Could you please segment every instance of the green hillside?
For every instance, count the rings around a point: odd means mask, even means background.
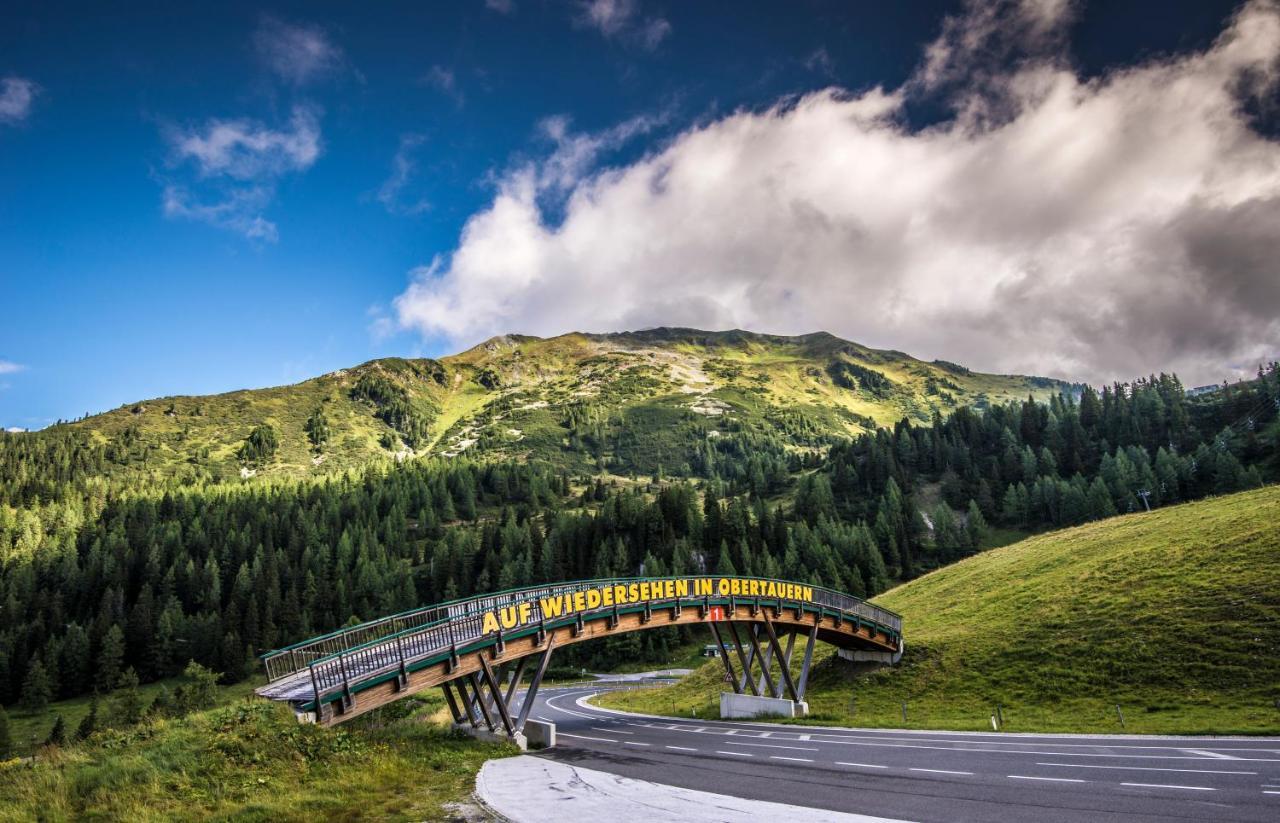
[[[824,646],[808,696],[814,721],[869,726],[971,729],[990,728],[990,716],[1000,703],[1007,730],[1120,732],[1117,703],[1129,732],[1278,732],[1280,723],[1280,487],[1271,487],[1104,521],[1043,535],[974,556],[888,591],[875,601],[903,614],[907,651],[899,667],[874,669],[845,663]],[[706,714],[721,687],[719,663],[713,663],[671,689],[600,697],[603,704],[653,711]]]
[[[306,476],[357,466],[378,458],[401,460],[426,455],[550,460],[573,471],[640,473],[693,471],[709,437],[746,436],[775,440],[781,448],[804,450],[907,418],[924,423],[963,404],[978,407],[1033,395],[1046,399],[1066,386],[1044,378],[978,374],[955,364],[922,362],[900,352],[875,350],[822,333],[796,337],[658,328],[643,332],[600,335],[569,334],[551,339],[506,335],[441,360],[385,358],[284,387],[237,391],[213,396],[180,396],[141,401],[70,424],[68,428],[106,452],[112,474],[214,480],[254,476]],[[243,449],[256,427],[270,427],[271,448]]]

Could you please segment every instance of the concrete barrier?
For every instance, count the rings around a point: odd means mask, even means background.
[[[510,737],[502,730],[491,731],[486,728],[475,728],[465,724],[453,724],[454,729],[475,739],[490,742],[512,742],[522,751],[527,751],[529,746],[526,734],[518,733],[514,737]],[[530,724],[526,722],[526,729]]]
[[[550,748],[556,746],[556,727],[554,723],[531,720],[527,720],[524,727],[524,733],[530,749],[537,749]]]
[[[720,715],[721,719],[738,719],[764,717],[773,717],[790,718],[807,716],[808,710],[807,703],[793,701],[789,699],[775,698],[725,692],[721,694]]]

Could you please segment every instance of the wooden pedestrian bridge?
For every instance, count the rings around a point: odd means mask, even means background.
[[[256,691],[263,697],[292,704],[295,710],[324,725],[334,725],[425,689],[441,686],[456,721],[514,734],[522,730],[554,648],[593,639],[666,626],[707,623],[734,692],[803,700],[815,641],[821,640],[842,649],[878,652],[894,657],[902,651],[901,616],[838,591],[789,581],[736,577],[691,576],[589,580],[519,589],[443,603],[352,626],[263,655],[269,683]],[[797,636],[806,638],[800,677],[793,677],[790,664]],[[529,662],[535,667],[518,712],[512,704]]]

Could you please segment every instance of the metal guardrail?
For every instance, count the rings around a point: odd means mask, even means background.
[[[428,656],[452,650],[483,637],[483,614],[504,607],[526,603],[532,604],[530,624],[537,624],[544,619],[538,600],[611,585],[672,580],[723,579],[705,575],[674,578],[612,578],[527,588],[468,598],[372,621],[263,655],[270,682],[306,672],[314,701],[340,690],[349,692],[354,685],[396,670]],[[900,636],[902,621],[900,615],[846,594],[814,586],[811,604],[857,617]],[[701,601],[702,595],[679,598],[685,603]],[[789,582],[759,578],[739,578],[778,583]],[[716,593],[712,599],[724,599]],[[744,602],[753,598],[739,597]]]

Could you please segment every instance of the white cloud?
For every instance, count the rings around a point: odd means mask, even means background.
[[[465,96],[458,85],[456,75],[453,69],[438,65],[434,65],[422,79],[423,83],[439,91],[450,98],[460,107],[465,103]]]
[[[173,165],[179,173],[188,169],[194,179],[187,184],[165,181],[162,201],[164,214],[171,218],[191,219],[236,232],[253,241],[272,242],[278,241],[278,228],[262,214],[273,200],[278,181],[287,174],[305,171],[316,162],[322,151],[319,115],[310,107],[294,106],[287,127],[275,129],[248,119],[212,119],[198,128],[167,128],[165,135],[170,147]]]
[[[31,80],[11,75],[0,80],[0,124],[15,124],[24,121],[29,115],[33,101],[39,91],[39,86]]]
[[[343,53],[317,25],[287,23],[272,16],[264,16],[253,36],[253,44],[261,61],[274,73],[287,82],[300,86],[335,72],[343,64]]]
[[[25,366],[8,360],[0,359],[0,374],[11,374],[25,370]]]
[[[903,108],[928,78],[965,76],[964,48],[998,37],[981,14],[970,18],[971,32],[951,23],[941,39],[956,43],[944,60],[929,53],[918,76],[899,90],[822,91],[760,111],[742,111],[686,131],[659,150],[625,167],[599,169],[590,136],[572,136],[563,122],[543,126],[556,147],[547,160],[503,176],[491,205],[469,218],[455,251],[411,272],[411,284],[394,302],[400,325],[463,345],[503,331],[550,335],[576,329],[602,331],[666,324],[801,333],[821,328],[866,343],[957,361],[979,368],[1099,380],[1173,368],[1191,383],[1210,382],[1280,353],[1280,232],[1280,143],[1253,130],[1240,94],[1266,100],[1280,85],[1280,6],[1270,0],[1250,0],[1208,50],[1080,78],[1052,51],[1016,60],[955,91],[956,117],[917,131],[904,125]],[[1051,43],[1071,4],[1042,2],[1043,42]],[[549,210],[545,194],[558,186],[563,199]],[[988,117],[990,100],[999,100],[1000,117]]]
[[[431,204],[423,197],[405,203],[404,194],[410,183],[416,168],[415,154],[426,139],[420,135],[410,134],[401,136],[397,151],[392,162],[392,172],[379,188],[377,195],[377,199],[389,213],[400,215],[416,215],[428,209]]]
[[[641,16],[637,0],[580,0],[574,21],[576,25],[598,30],[604,37],[612,39],[616,38],[637,44],[646,50],[653,51],[672,32],[672,26],[665,18]]]
[[[163,194],[163,211],[167,217],[193,220],[235,232],[253,241],[266,242],[277,242],[279,235],[277,225],[266,219],[261,213],[272,200],[273,193],[270,189],[262,187],[235,189],[223,192],[211,202],[199,202],[184,186],[166,185]]]
[[[211,120],[201,128],[170,133],[171,148],[179,161],[192,160],[202,177],[225,175],[238,180],[249,180],[307,169],[317,160],[321,152],[320,133],[317,114],[309,107],[295,106],[286,129],[271,129],[262,124],[248,120]]]
[[[516,10],[516,6],[513,0],[485,0],[485,4],[486,8],[497,13],[507,15],[511,14]]]

